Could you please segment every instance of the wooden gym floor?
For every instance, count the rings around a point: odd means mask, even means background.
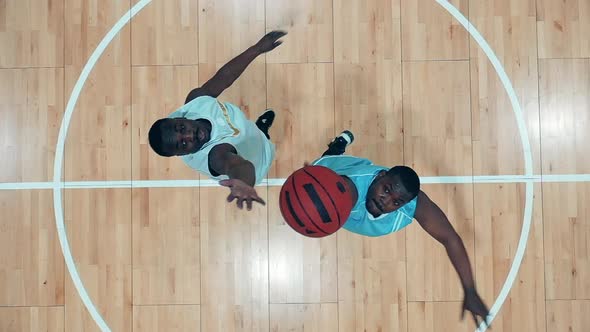
[[[352,129],[357,139],[348,152],[387,166],[405,164],[414,167],[427,183],[422,187],[442,207],[466,243],[482,298],[491,307],[502,290],[520,243],[527,246],[512,287],[492,324],[493,331],[585,332],[590,330],[590,182],[590,131],[590,0],[457,0],[451,1],[483,35],[499,59],[516,92],[531,151],[526,153],[508,94],[483,50],[461,25],[434,0],[153,0],[115,36],[86,79],[69,125],[59,180],[79,185],[61,190],[65,232],[84,290],[111,331],[473,331],[475,327],[469,316],[460,322],[462,288],[443,249],[415,223],[400,232],[379,238],[366,238],[343,231],[319,241],[298,236],[282,222],[277,204],[279,185],[261,186],[258,190],[268,203],[247,213],[225,203],[227,189],[214,186],[154,188],[112,188],[117,181],[197,180],[200,176],[176,159],[158,158],[147,146],[147,131],[152,122],[181,106],[188,91],[207,80],[220,66],[274,28],[289,31],[281,48],[258,58],[221,98],[239,105],[253,119],[269,106],[278,113],[270,133],[279,153],[268,178],[281,179],[320,154],[328,141],[343,129]],[[0,331],[95,331],[100,329],[82,301],[64,261],[56,224],[54,205],[54,164],[62,118],[82,69],[100,41],[137,0],[0,0],[0,152],[4,160],[0,169],[0,327]],[[476,183],[448,183],[447,176],[474,177]],[[529,242],[520,242],[521,229],[530,222]],[[528,199],[524,175],[531,175],[532,198]],[[79,188],[98,180],[97,188]],[[557,182],[538,181],[543,174]],[[482,183],[480,175],[499,182]],[[533,161],[527,171],[525,157]]]

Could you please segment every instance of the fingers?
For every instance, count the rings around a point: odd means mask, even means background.
[[[253,198],[253,201],[255,201],[263,205],[265,205],[265,201],[261,198],[257,196]]]
[[[258,47],[258,52],[265,53],[270,51],[282,44],[282,41],[278,40],[287,34],[287,32],[279,30],[275,30],[270,32],[265,35],[257,42],[256,46]]]
[[[483,307],[479,309],[477,313],[481,316],[485,318],[486,317],[489,315],[489,310],[486,309],[488,308]]]
[[[274,30],[267,34],[268,37],[273,39],[276,40],[286,35],[287,33],[287,32],[280,30]]]
[[[254,197],[249,197],[242,200],[244,201],[245,199],[247,209],[249,212],[252,208],[253,204],[253,202],[257,202],[263,205],[265,205],[265,201],[259,197],[257,196],[252,196]],[[242,208],[238,202],[238,206],[240,209]]]
[[[257,202],[263,205],[267,204],[262,198],[258,196],[254,188],[248,186],[244,186],[239,183],[241,182],[234,182],[230,179],[231,180],[223,180],[219,182],[222,186],[230,187],[230,193],[227,197],[227,202],[230,203],[237,199],[236,205],[239,209],[243,209],[244,205],[244,201],[246,203],[247,211],[252,209],[253,202]]]
[[[491,327],[489,323],[488,324],[487,316],[483,315],[483,316],[472,312],[473,319],[477,329],[481,324],[484,324],[485,327],[491,329]],[[478,321],[478,317],[481,316],[481,322]]]
[[[238,203],[237,201],[238,209],[240,209],[240,210],[244,208],[244,199],[242,198],[238,198]]]
[[[478,321],[478,317],[481,317],[481,323],[485,324],[489,329],[490,325],[487,320],[489,315],[489,311],[481,299],[477,295],[474,303],[472,299],[466,298],[463,303],[463,310],[461,314],[461,320],[463,320],[466,311],[470,311],[477,328],[481,324]]]
[[[235,195],[232,193],[230,194],[229,194],[227,198],[227,202],[230,203],[234,201],[235,200],[237,200],[236,204],[239,209],[243,209],[244,203],[245,201],[248,212],[252,209],[253,202],[257,202],[263,205],[265,205],[265,201],[261,199],[261,198],[257,196],[249,197],[240,197],[239,195]]]
[[[488,323],[488,318],[486,315],[483,320],[484,324],[485,322],[486,328],[487,328],[491,330],[491,325],[489,321]]]
[[[283,43],[282,41],[276,41],[278,42],[274,42],[272,48],[273,49],[277,47]]]
[[[479,303],[477,305],[477,314],[485,318],[486,317],[489,315],[489,310],[487,307],[479,297],[478,295],[478,301]]]

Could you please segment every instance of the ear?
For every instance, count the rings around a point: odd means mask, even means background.
[[[379,178],[385,176],[387,172],[386,170],[382,170],[377,174],[377,178]]]

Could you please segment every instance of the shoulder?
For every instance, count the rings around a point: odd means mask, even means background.
[[[318,159],[311,164],[316,165],[325,166],[329,168],[336,167],[352,167],[369,166],[374,165],[370,160],[363,158],[356,157],[348,155],[335,155],[333,156],[325,156]]]
[[[207,95],[202,95],[197,97],[196,97],[187,102],[182,106],[185,108],[190,108],[194,106],[199,106],[204,105],[213,104],[217,102],[217,99]]]
[[[424,193],[421,189],[415,199],[417,200],[416,205],[416,216],[417,216],[423,213],[429,208],[432,203],[432,202],[426,193]]]
[[[422,191],[420,191],[417,197],[417,201],[415,215],[415,219],[420,222],[426,222],[437,219],[443,215],[444,217],[444,214],[437,204],[429,198],[427,194]]]
[[[215,99],[212,94],[212,93],[207,90],[206,88],[200,87],[190,91],[185,100],[185,104],[187,104],[198,98],[205,97]]]

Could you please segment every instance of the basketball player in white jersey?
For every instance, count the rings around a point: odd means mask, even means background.
[[[260,183],[267,173],[274,158],[275,146],[270,140],[268,131],[275,117],[273,110],[267,110],[255,123],[247,119],[242,111],[236,106],[230,103],[218,101],[216,98],[236,80],[246,68],[257,56],[270,51],[282,44],[280,38],[287,34],[282,31],[271,31],[255,44],[223,66],[213,77],[200,87],[193,89],[188,95],[183,106],[165,118],[155,121],[149,132],[149,144],[156,153],[164,157],[179,156],[190,167],[215,179],[220,180],[220,184],[230,188],[229,203],[237,199],[237,205],[241,210],[245,201],[249,211],[253,202],[266,203],[257,195],[254,185]]]

